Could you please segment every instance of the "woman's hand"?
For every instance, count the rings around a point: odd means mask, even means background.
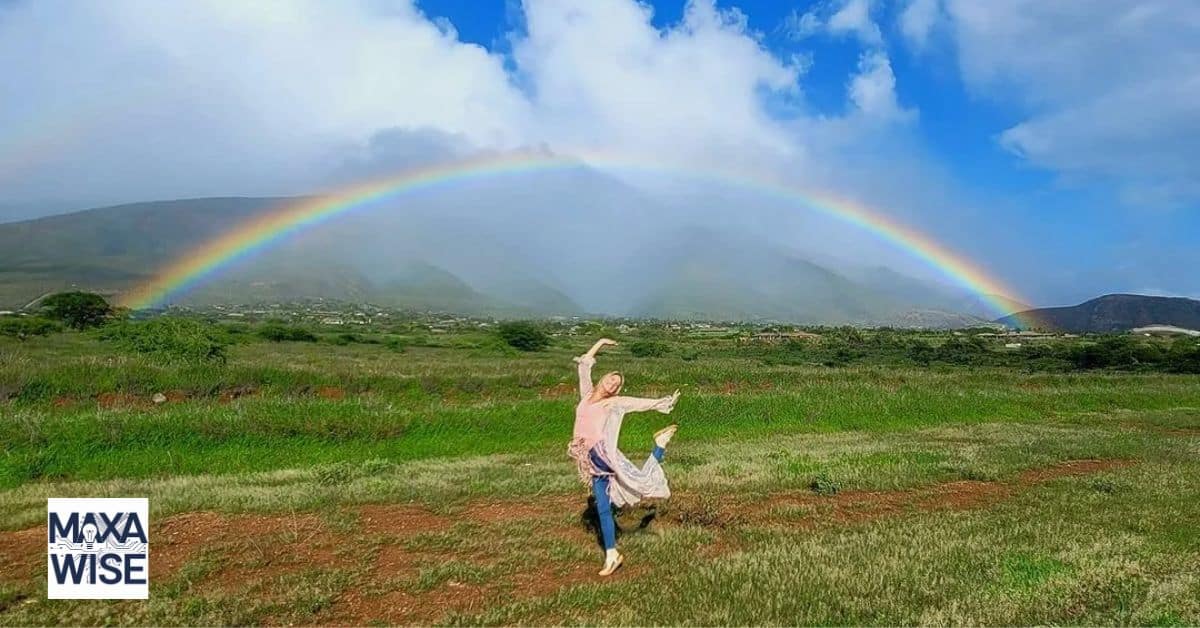
[[[670,396],[666,398],[664,406],[660,411],[665,414],[669,414],[673,409],[680,396],[680,392],[677,388]]]
[[[576,359],[577,362],[585,358],[594,358],[601,348],[605,346],[615,346],[619,343],[611,339],[607,338],[601,338],[581,357]]]

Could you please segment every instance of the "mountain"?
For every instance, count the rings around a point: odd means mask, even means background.
[[[644,282],[641,295],[634,300],[628,316],[658,318],[784,321],[805,324],[852,324],[939,328],[971,326],[987,322],[972,316],[922,307],[919,299],[906,299],[904,294],[880,290],[800,257],[797,253],[747,237],[700,228],[686,228],[667,241],[659,241],[632,256],[632,260],[617,277],[640,276]]]
[[[87,289],[114,298],[151,277],[151,272],[237,225],[300,199],[294,198],[209,198],[119,205],[0,225],[0,309],[19,307],[48,292],[70,289]],[[302,233],[230,265],[172,302],[194,304],[266,303],[318,297],[348,301],[368,301],[400,307],[515,316],[574,313],[580,310],[568,297],[536,278],[513,272],[505,274],[521,284],[502,296],[485,294],[443,268],[406,257],[404,248],[375,240],[363,248],[387,251],[388,259],[370,265],[348,253],[348,243],[369,241],[370,225],[350,225]],[[505,267],[498,255],[490,259],[493,270]],[[428,232],[416,237],[437,240]]]
[[[1181,297],[1163,297],[1126,294],[1111,294],[1087,301],[1076,306],[1044,308],[1029,310],[999,319],[999,323],[1018,328],[1035,327],[1049,330],[1078,333],[1126,331],[1135,328],[1155,324],[1169,325],[1191,329],[1200,329],[1200,301]]]
[[[436,193],[397,193],[366,203],[233,257],[183,291],[171,294],[169,303],[183,305],[272,303],[319,298],[431,310],[519,317],[592,313],[662,318],[782,321],[809,324],[849,324],[949,328],[987,323],[954,305],[965,298],[960,292],[884,269],[851,275],[745,231],[734,223],[700,226],[692,207],[650,197],[601,172],[581,167],[543,173],[517,187],[490,178],[468,181]],[[48,292],[75,288],[119,297],[186,253],[241,224],[303,200],[299,197],[213,198],[129,204],[0,225],[0,309],[14,309]]]
[[[998,306],[1002,312],[1013,313],[1033,309],[1027,304],[997,295],[969,293],[940,283],[918,279],[885,267],[849,268],[844,274],[874,291],[897,300],[915,304],[919,311],[931,313],[939,312],[970,316],[978,323],[986,322],[996,316]]]
[[[270,209],[287,200],[278,198],[208,198],[131,204],[100,208],[0,225],[0,307],[18,307],[47,292],[76,288],[86,289],[113,296],[145,279],[152,269],[160,268],[184,252],[222,233],[236,224]]]

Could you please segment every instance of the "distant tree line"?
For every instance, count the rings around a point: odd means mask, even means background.
[[[869,363],[925,366],[938,365],[1012,367],[1035,371],[1082,371],[1108,369],[1113,370],[1200,373],[1200,340],[1188,336],[1173,340],[1145,339],[1127,335],[1104,335],[1091,337],[1047,339],[1021,343],[1021,347],[1006,347],[1003,342],[976,335],[952,335],[931,339],[910,332],[886,330],[866,332],[852,328],[823,329],[820,339],[789,340],[778,345],[744,349],[769,363],[796,364],[823,364],[827,366],[843,366],[858,363]]]
[[[1046,338],[1006,346],[1006,338],[990,336],[991,328],[936,333],[889,329],[865,330],[853,327],[809,328],[811,335],[801,338],[788,338],[777,344],[733,343],[738,332],[708,339],[688,338],[662,324],[646,323],[631,332],[634,337],[625,345],[634,358],[671,357],[694,361],[701,355],[755,357],[768,364],[845,366],[855,364],[875,364],[921,366],[1010,367],[1036,371],[1073,371],[1108,370],[1200,373],[1200,340],[1189,337],[1174,339],[1145,338],[1129,335],[1101,335],[1078,338]],[[437,346],[499,351],[542,351],[552,344],[551,332],[566,330],[565,326],[539,321],[511,321],[500,323],[491,332],[479,330],[467,335],[446,335],[436,338],[409,326],[394,331],[399,335],[347,332],[319,334],[306,327],[274,319],[258,324],[212,322],[196,317],[163,316],[141,321],[130,320],[126,312],[112,306],[100,295],[84,292],[65,292],[46,297],[36,315],[0,317],[0,334],[23,341],[68,329],[81,330],[97,329],[97,337],[122,349],[166,361],[225,362],[229,345],[256,341],[380,345],[398,352],[409,346]],[[582,336],[622,336],[621,331],[595,321],[580,323],[575,331]],[[795,328],[778,327],[771,331],[790,332]]]

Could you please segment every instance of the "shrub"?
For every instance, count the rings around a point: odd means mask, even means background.
[[[513,322],[505,322],[498,326],[497,332],[501,339],[510,346],[523,351],[539,351],[550,345],[550,339],[538,326],[531,322],[525,321],[515,321]]]
[[[918,339],[911,342],[907,347],[905,351],[906,357],[913,362],[920,365],[928,365],[937,357],[937,352],[935,348],[927,342]]]
[[[834,495],[838,492],[839,488],[836,483],[825,474],[818,474],[810,483],[809,489],[816,494],[824,496],[829,496]]]
[[[652,341],[639,341],[634,343],[630,346],[630,350],[633,356],[641,358],[652,357],[660,357],[667,354],[668,348],[664,343]]]
[[[979,363],[987,352],[986,346],[981,338],[973,337],[965,340],[957,337],[953,337],[935,349],[936,360],[947,363],[964,365]]]
[[[317,342],[317,336],[311,332],[303,328],[274,323],[268,323],[258,330],[258,335],[266,340],[274,342],[292,341],[303,342]]]
[[[114,343],[122,348],[172,362],[224,362],[226,358],[225,350],[229,343],[229,337],[217,327],[197,320],[171,317],[162,317],[140,322],[123,322],[111,325],[102,330],[100,338]]]
[[[1191,338],[1182,338],[1173,343],[1166,357],[1168,369],[1174,372],[1181,373],[1200,374],[1200,342]]]
[[[81,329],[98,326],[105,322],[113,312],[112,308],[104,298],[97,294],[78,291],[53,294],[46,298],[41,305],[43,313],[49,318],[59,321],[75,329]]]
[[[1098,342],[1075,347],[1071,353],[1072,360],[1079,369],[1097,369],[1117,367],[1129,367],[1138,364],[1133,340],[1126,336],[1111,336],[1102,338]]]
[[[44,336],[60,330],[61,326],[54,321],[38,317],[5,317],[0,319],[0,335],[14,337],[22,341],[34,336]]]

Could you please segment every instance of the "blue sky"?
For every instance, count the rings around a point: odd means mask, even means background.
[[[1,206],[55,200],[54,205],[224,194],[300,193],[365,172],[414,165],[422,159],[537,146],[568,154],[607,151],[686,168],[739,167],[796,184],[845,194],[936,237],[1042,304],[1075,302],[1104,292],[1131,291],[1200,296],[1200,125],[1200,4],[1185,0],[1114,0],[1110,3],[950,0],[660,1],[647,5],[628,0],[306,0],[258,7],[221,0],[198,0],[188,5],[137,0],[82,4],[63,0],[4,0],[0,13],[0,135],[11,139],[0,153]]]
[[[1081,299],[1101,290],[1136,290],[1200,296],[1200,282],[1186,278],[1190,267],[1200,267],[1200,206],[1194,198],[1138,206],[1137,198],[1121,202],[1118,180],[1067,180],[1060,172],[1033,164],[1003,146],[998,136],[1028,116],[1028,108],[1002,95],[972,94],[960,74],[953,42],[943,39],[920,51],[905,46],[897,25],[906,2],[874,2],[870,12],[882,31],[894,73],[898,101],[919,111],[913,132],[918,143],[965,188],[1004,209],[993,216],[993,230],[980,238],[1020,239],[1037,252],[1012,261],[1021,277],[1043,273],[1053,278],[1037,295],[1048,301]],[[794,31],[795,16],[837,9],[837,2],[759,0],[723,1],[717,6],[739,9],[764,46],[780,57],[796,54],[810,55],[811,66],[802,78],[805,105],[821,115],[840,116],[847,111],[846,83],[857,64],[863,45],[853,37],[812,35],[800,38]],[[510,51],[509,34],[522,28],[520,7],[510,0],[420,0],[419,5],[426,13],[451,20],[462,39],[499,51]],[[652,2],[654,25],[664,30],[680,22],[685,2],[660,0]],[[1200,136],[1186,139],[1200,159]],[[1012,254],[1012,246],[998,246],[1000,258]],[[1166,8],[1185,8],[1181,3],[1166,3]]]

